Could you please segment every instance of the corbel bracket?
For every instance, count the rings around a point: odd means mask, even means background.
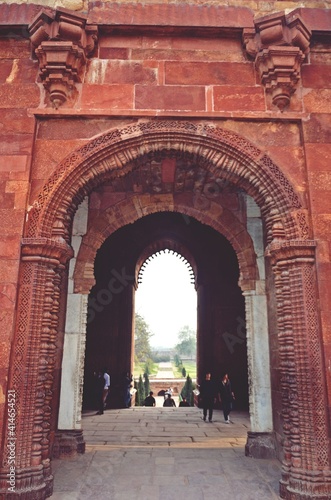
[[[53,15],[42,10],[29,26],[29,30],[33,56],[39,60],[40,79],[49,95],[53,107],[57,108],[68,100],[69,96],[73,96],[76,83],[82,83],[87,57],[93,54],[97,41],[97,26],[87,25],[87,18],[83,15],[74,13],[66,9],[57,8]]]
[[[245,29],[243,35],[243,40],[247,53],[250,57],[255,58],[255,66],[261,78],[261,83],[265,86],[266,92],[270,93],[272,97],[272,102],[282,111],[287,107],[290,102],[291,95],[295,92],[300,76],[300,72],[301,64],[305,61],[309,51],[311,32],[305,25],[299,14],[293,13],[286,15],[282,12],[273,14],[259,18],[254,21],[255,29]]]

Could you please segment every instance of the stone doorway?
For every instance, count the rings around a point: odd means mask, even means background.
[[[316,492],[327,498],[330,488],[325,471],[330,469],[326,401],[317,306],[315,262],[315,243],[312,239],[306,203],[295,191],[283,174],[266,153],[239,135],[210,123],[164,120],[142,120],[101,135],[80,148],[62,162],[44,187],[29,214],[22,250],[16,332],[13,348],[9,387],[16,390],[18,419],[17,426],[17,491],[27,498],[44,498],[51,493],[52,481],[50,460],[57,424],[63,339],[65,327],[67,289],[85,309],[87,295],[94,285],[93,264],[97,249],[116,230],[149,214],[166,211],[177,212],[193,217],[222,234],[234,248],[239,264],[239,284],[245,298],[249,379],[251,432],[248,437],[248,451],[260,450],[274,431],[279,456],[284,457],[282,469],[281,496],[287,498],[313,497]],[[76,252],[70,246],[74,213],[87,195],[93,202],[93,192],[102,187],[113,189],[114,203],[107,207],[92,204],[89,224],[97,214],[103,212]],[[230,202],[233,188],[239,201],[248,195],[259,208],[267,273],[262,279],[247,219],[243,219]],[[268,310],[269,328],[258,329],[261,310]],[[264,376],[270,352],[271,363],[271,392]],[[68,262],[76,260],[72,277],[73,289],[68,288]],[[229,192],[228,204],[217,203],[217,198],[224,190]],[[272,404],[273,418],[263,410],[265,398]],[[313,391],[306,374],[314,371],[315,387]],[[258,351],[267,354],[262,363]],[[2,476],[5,481],[7,471],[3,469]],[[26,497],[26,487],[32,493]]]
[[[198,307],[197,356],[198,380],[202,381],[204,372],[211,370],[215,379],[220,380],[223,371],[230,371],[233,384],[236,389],[238,409],[248,409],[247,351],[246,342],[244,298],[238,285],[239,269],[236,255],[227,240],[213,229],[188,216],[171,212],[163,212],[146,216],[131,224],[123,227],[110,236],[98,250],[95,261],[95,271],[96,285],[92,288],[89,301],[85,365],[85,407],[90,407],[94,396],[87,382],[93,379],[93,373],[98,370],[98,366],[108,366],[112,375],[112,394],[110,400],[112,408],[122,408],[121,393],[121,377],[124,372],[132,372],[133,362],[133,347],[134,295],[137,284],[136,278],[146,257],[165,248],[175,249],[185,256],[195,270],[195,284],[197,292]]]

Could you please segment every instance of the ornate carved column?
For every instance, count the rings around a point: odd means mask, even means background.
[[[255,26],[255,30],[248,29],[244,30],[243,39],[248,55],[255,58],[255,65],[267,93],[271,94],[272,99],[272,103],[282,111],[289,105],[291,95],[295,92],[300,76],[300,71],[301,65],[305,60],[308,53],[311,33],[298,14],[292,14],[286,15],[283,11],[259,18],[254,21]]]
[[[310,240],[300,241],[283,241],[279,240],[271,243],[267,249],[274,270],[277,299],[278,331],[281,380],[283,426],[284,432],[284,456],[280,486],[280,497],[290,499],[305,499],[315,498],[326,499],[331,497],[331,482],[329,436],[326,392],[319,319],[315,267],[315,242]]]
[[[33,55],[38,58],[40,70],[39,77],[49,95],[53,107],[57,108],[67,101],[74,102],[76,97],[77,85],[83,81],[86,59],[94,51],[97,38],[97,26],[87,25],[87,19],[84,15],[57,8],[52,17],[42,10],[29,26],[29,30]]]
[[[52,406],[57,404],[57,395],[53,393],[58,384],[56,377],[56,359],[60,343],[58,339],[60,326],[60,297],[66,287],[66,274],[67,262],[73,255],[72,249],[62,240],[52,240],[45,238],[25,239],[22,243],[22,256],[16,330],[11,356],[11,370],[8,389],[15,392],[16,397],[15,414],[15,498],[20,498],[37,500],[45,498],[51,494],[53,479],[51,474],[50,459],[55,430],[53,426],[51,415],[54,411]],[[0,492],[7,492],[8,457],[4,456],[0,478]],[[6,451],[9,439],[8,435],[3,449]]]

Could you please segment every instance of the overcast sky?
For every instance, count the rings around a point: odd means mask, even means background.
[[[173,347],[177,342],[177,335],[179,331],[183,326],[188,325],[196,332],[197,298],[195,289],[193,284],[191,284],[189,271],[185,264],[176,256],[172,254],[165,253],[157,256],[148,264],[143,274],[143,279],[136,292],[136,312],[142,316],[150,327],[150,331],[154,334],[151,338],[151,347]]]

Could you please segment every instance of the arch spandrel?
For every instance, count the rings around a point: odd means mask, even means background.
[[[62,162],[44,187],[29,214],[27,229],[27,237],[52,237],[59,234],[59,228],[63,227],[63,238],[69,239],[69,222],[82,199],[96,187],[106,181],[118,178],[140,167],[146,159],[159,155],[190,159],[196,165],[233,184],[247,192],[259,205],[266,224],[268,239],[272,240],[272,229],[274,224],[282,224],[285,239],[308,238],[309,232],[305,207],[290,183],[282,172],[266,154],[243,137],[231,131],[204,123],[161,120],[146,120],[101,134],[77,150]]]

